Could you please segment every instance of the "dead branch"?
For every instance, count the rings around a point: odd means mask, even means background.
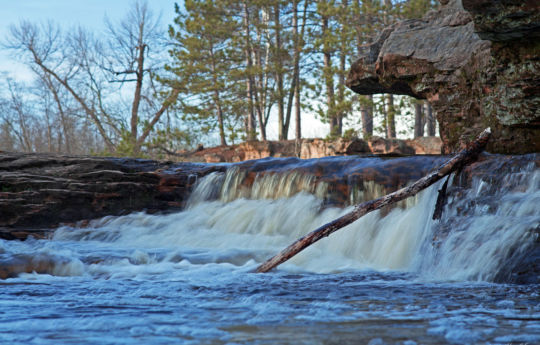
[[[313,243],[350,224],[366,214],[414,195],[455,171],[476,160],[478,156],[484,149],[488,141],[491,134],[490,128],[487,128],[471,143],[465,148],[433,172],[406,187],[385,196],[355,206],[354,210],[335,220],[322,226],[296,241],[276,255],[265,262],[257,268],[256,272],[261,273],[267,272],[282,263],[286,261]]]

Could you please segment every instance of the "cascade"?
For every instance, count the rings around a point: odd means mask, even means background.
[[[20,272],[38,272],[59,275],[106,275],[129,274],[123,270],[126,264],[140,267],[166,267],[179,264],[200,265],[226,264],[251,270],[295,240],[320,226],[348,212],[354,204],[376,198],[406,185],[425,175],[446,159],[439,156],[388,158],[333,157],[316,160],[282,159],[272,158],[235,164],[199,179],[183,211],[166,214],[147,214],[143,212],[95,220],[84,226],[64,226],[55,231],[51,241],[29,241],[0,248],[2,255],[9,258],[0,263],[3,277],[15,276]],[[440,219],[433,221],[432,216],[441,181],[413,197],[369,214],[310,247],[279,268],[293,272],[331,273],[364,270],[408,272],[423,279],[472,281],[528,282],[538,276],[538,249],[540,226],[540,173],[538,155],[502,156],[486,154],[476,163],[450,179],[447,204]]]

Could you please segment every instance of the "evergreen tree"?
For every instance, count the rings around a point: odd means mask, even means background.
[[[238,92],[244,89],[236,78],[231,78],[231,73],[241,60],[241,56],[233,48],[231,35],[239,29],[238,23],[232,20],[223,1],[201,0],[187,0],[184,4],[186,13],[182,12],[177,4],[175,8],[177,15],[174,24],[169,27],[169,35],[174,45],[170,51],[171,63],[166,66],[166,70],[173,74],[175,78],[161,78],[165,83],[169,83],[182,90],[182,96],[177,105],[185,120],[198,122],[203,132],[208,133],[217,127],[221,145],[227,145],[227,133],[231,139],[236,138],[241,116],[244,109],[238,102]]]

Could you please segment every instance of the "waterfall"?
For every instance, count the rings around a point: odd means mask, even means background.
[[[3,270],[0,277],[14,276],[19,272],[38,272],[59,275],[96,275],[137,274],[142,270],[168,270],[173,265],[191,265],[195,267],[210,265],[230,265],[249,271],[302,236],[350,211],[353,204],[382,196],[415,180],[440,163],[444,157],[406,158],[383,160],[376,158],[335,158],[318,160],[263,160],[259,162],[233,165],[225,172],[215,172],[199,180],[184,210],[176,213],[151,215],[141,212],[119,217],[106,217],[82,226],[65,226],[57,229],[50,241],[28,241],[0,248],[0,254],[7,259],[0,263]],[[278,268],[285,271],[324,273],[365,270],[406,272],[426,280],[514,281],[515,270],[537,245],[540,231],[540,173],[535,155],[514,157],[489,156],[475,166],[450,179],[447,204],[440,219],[433,220],[432,215],[442,181],[404,201],[371,213],[311,246]]]
[[[391,269],[414,271],[435,279],[478,280],[493,280],[505,265],[510,265],[537,240],[540,221],[540,173],[533,162],[523,167],[506,172],[496,178],[474,177],[469,188],[461,188],[458,181],[452,181],[449,188],[450,199],[441,219],[434,222],[431,218],[439,185],[433,186],[416,197],[410,198],[402,202],[401,207],[367,216],[335,234],[331,238],[316,245],[293,262],[307,269],[321,272],[349,267],[384,270]],[[240,200],[235,205],[245,210],[237,214],[232,210],[223,213],[221,223],[230,215],[235,220],[228,226],[233,227],[242,222],[241,231],[252,231],[258,227],[261,234],[286,236],[291,240],[342,214],[348,210],[327,210],[322,213],[313,212],[319,208],[328,191],[328,183],[318,183],[313,175],[302,175],[294,171],[278,174],[256,175],[250,185],[245,184],[247,174],[236,168],[223,173],[215,173],[200,182],[190,201],[192,207],[203,201],[214,200],[225,203],[240,199],[267,199],[280,200],[270,204],[260,204],[260,210],[250,214]],[[349,189],[349,200],[351,204],[376,198],[385,194],[384,187],[371,181],[355,181]],[[265,219],[262,213],[269,211],[284,220],[279,227],[267,226],[273,219]],[[284,214],[279,211],[280,207],[286,210],[293,206],[295,214]],[[321,257],[325,257],[332,253],[331,262],[322,262]],[[306,196],[293,196],[307,192],[312,195],[311,199]],[[298,221],[297,225],[288,224],[291,218]],[[307,197],[303,203],[298,201]]]

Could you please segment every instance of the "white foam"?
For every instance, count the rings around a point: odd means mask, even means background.
[[[492,280],[502,263],[510,254],[524,249],[532,241],[531,230],[540,224],[538,209],[540,202],[539,171],[517,172],[507,178],[522,179],[525,187],[507,191],[503,190],[484,201],[492,187],[487,181],[476,180],[472,188],[459,200],[450,200],[441,220],[433,221],[431,216],[441,182],[423,191],[405,208],[395,208],[382,218],[380,211],[373,212],[306,249],[279,268],[287,270],[324,273],[363,269],[412,271],[421,273],[425,277],[446,280]],[[93,263],[90,272],[114,275],[114,269],[124,270],[123,274],[139,274],[146,269],[137,266],[148,266],[149,275],[170,268],[171,259],[177,266],[181,260],[193,265],[216,264],[242,267],[249,263],[254,266],[316,228],[346,213],[352,209],[328,208],[322,210],[322,199],[302,190],[313,188],[313,180],[286,174],[292,182],[272,197],[264,188],[274,188],[284,177],[275,176],[260,179],[253,192],[231,193],[222,187],[226,184],[240,188],[239,173],[226,175],[214,174],[199,182],[190,206],[185,211],[167,215],[152,215],[137,213],[121,217],[109,217],[94,222],[87,228],[75,229],[67,227],[57,230],[53,240],[74,242],[71,248],[83,243],[96,246],[113,256],[123,252],[118,259]],[[442,239],[439,246],[433,246],[433,236],[443,225],[450,228],[447,237]],[[216,196],[216,182],[222,196],[217,200],[208,200]],[[154,258],[151,253],[162,253]],[[240,197],[245,193],[249,198]]]

